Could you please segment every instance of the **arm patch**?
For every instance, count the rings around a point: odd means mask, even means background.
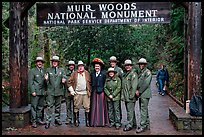
[[[152,73],[149,71],[147,71],[147,74],[150,75]]]

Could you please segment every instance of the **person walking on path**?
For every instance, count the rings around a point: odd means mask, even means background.
[[[82,61],[78,61],[78,63],[77,67],[78,67],[77,71],[75,71],[73,72],[68,80],[67,86],[69,91],[70,91],[71,95],[74,96],[74,123],[77,128],[79,125],[79,111],[81,107],[82,104],[85,110],[85,118],[86,126],[89,127],[89,119],[90,105],[91,87],[91,81],[89,72],[85,70],[84,66],[85,66],[83,62]]]
[[[42,57],[37,57],[35,61],[36,65],[36,67],[30,70],[29,73],[28,80],[29,86],[31,90],[31,119],[32,127],[35,128],[37,127],[37,123],[41,125],[44,125],[45,123],[42,119],[43,115],[42,115],[44,104],[45,96],[45,90],[46,84],[44,76],[45,72],[43,65],[44,61]]]
[[[151,71],[146,67],[147,63],[146,59],[142,58],[138,60],[138,62],[140,70],[139,74],[139,80],[138,87],[136,91],[136,96],[140,97],[139,98],[140,114],[141,121],[140,119],[140,127],[136,129],[136,133],[140,133],[146,131],[144,130],[150,129],[150,123],[148,109],[149,101],[152,96],[150,87],[151,83],[152,77]]]
[[[91,102],[90,125],[90,126],[95,127],[100,127],[109,126],[109,121],[107,103],[107,97],[105,94],[104,89],[106,77],[106,73],[103,69],[104,67],[104,63],[101,59],[97,58],[94,58],[92,62],[93,68],[94,66],[94,70],[91,74],[91,83],[92,87]]]
[[[121,100],[125,102],[125,105],[127,113],[127,123],[124,128],[123,131],[128,131],[132,130],[133,127],[136,126],[135,108],[135,104],[137,99],[135,94],[136,92],[137,87],[138,83],[138,76],[134,69],[132,69],[133,67],[132,61],[128,59],[126,59],[124,64],[125,66],[125,72],[123,76],[122,83],[122,87]]]
[[[62,125],[62,123],[60,119],[61,111],[61,103],[62,97],[64,94],[64,87],[63,89],[65,82],[66,84],[66,78],[65,74],[64,69],[59,67],[59,63],[60,61],[58,56],[53,56],[51,60],[52,62],[52,67],[47,69],[45,76],[45,77],[47,84],[47,98],[48,108],[46,122],[45,128],[48,129],[50,126],[52,115],[52,110],[54,106],[55,108],[54,112],[55,114],[55,124],[60,125]]]
[[[166,88],[165,90],[165,86],[167,86],[168,79],[169,75],[168,77],[168,72],[165,68],[163,64],[161,64],[160,67],[161,67],[158,71],[156,77],[157,81],[159,85],[158,89],[158,93],[163,96],[164,96],[165,92]]]
[[[64,94],[66,105],[66,110],[67,114],[66,116],[66,120],[65,124],[70,125],[72,125],[73,121],[73,112],[74,106],[73,97],[68,89],[67,84],[65,84]],[[71,75],[75,70],[75,62],[71,60],[70,60],[66,66],[65,72],[66,78],[66,79],[70,79],[69,78]],[[67,81],[68,83],[68,80]]]
[[[110,127],[111,127],[115,126],[117,130],[118,129],[121,127],[120,116],[120,109],[121,87],[121,79],[115,74],[118,72],[113,69],[115,68],[109,68],[107,72],[108,78],[106,79],[104,91],[108,98],[107,100],[108,104],[108,109],[109,119]]]

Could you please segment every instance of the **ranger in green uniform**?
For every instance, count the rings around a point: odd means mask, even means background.
[[[117,73],[117,74],[122,81],[123,72],[124,73],[122,69],[123,68],[121,68],[117,66],[117,62],[118,62],[116,57],[115,56],[111,56],[109,60],[110,65],[113,69],[114,67],[114,69]]]
[[[124,73],[122,69],[123,68],[118,67],[117,65],[118,61],[116,57],[115,56],[111,56],[109,60],[110,66],[110,67],[114,68],[114,69],[117,73],[116,72],[116,76],[117,74],[120,79],[122,82],[123,73]],[[122,119],[121,101],[120,100],[120,123]]]
[[[140,128],[136,129],[136,133],[144,132],[145,130],[150,129],[150,123],[148,111],[148,107],[149,101],[152,96],[150,87],[152,78],[152,75],[150,70],[146,68],[147,63],[146,59],[142,58],[138,61],[138,62],[140,70],[139,74],[138,72],[139,77],[139,81],[138,86],[136,93],[136,94],[139,98],[140,114],[141,115],[140,118],[141,118],[140,123]]]
[[[44,77],[45,72],[43,68],[43,65],[44,61],[42,57],[37,57],[35,61],[37,66],[29,71],[28,83],[31,90],[31,117],[32,127],[35,128],[37,127],[37,123],[42,125],[45,124],[42,120],[41,122],[42,117],[42,113],[44,105],[45,86],[46,84]]]
[[[55,124],[62,125],[62,123],[60,119],[61,105],[62,96],[64,95],[64,87],[63,89],[65,82],[66,84],[66,78],[65,73],[63,68],[59,68],[58,66],[60,61],[58,56],[53,56],[51,60],[52,62],[52,67],[47,69],[47,71],[45,75],[45,77],[47,84],[47,95],[48,110],[47,115],[45,128],[48,129],[50,126],[52,115],[52,110],[54,106],[55,108]]]
[[[115,126],[117,130],[118,129],[119,129],[121,125],[120,118],[120,104],[121,88],[121,82],[120,78],[115,74],[118,72],[113,69],[115,68],[109,68],[107,72],[108,76],[105,83],[104,90],[108,98],[107,100],[108,104],[108,111],[109,117],[110,127]]]
[[[123,130],[124,131],[129,131],[135,126],[136,126],[135,109],[136,96],[135,95],[138,84],[138,76],[134,69],[132,69],[133,67],[132,61],[130,60],[125,60],[124,66],[125,64],[125,70],[126,70],[123,76],[122,83],[122,87],[121,100],[124,101],[125,101],[125,105],[127,112],[127,124]]]
[[[65,84],[64,96],[65,96],[66,107],[67,113],[66,120],[65,124],[70,124],[70,126],[73,122],[72,123],[73,119],[73,107],[74,109],[73,97],[68,89],[67,84]],[[66,64],[67,68],[65,70],[66,79],[70,79],[68,78],[70,77],[72,72],[74,72],[75,66],[75,62],[73,61],[69,61],[67,65]]]

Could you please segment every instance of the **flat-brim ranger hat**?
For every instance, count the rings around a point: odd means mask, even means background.
[[[110,72],[114,72],[116,75],[117,71],[113,70],[115,69],[111,67],[111,68],[108,69],[107,74]]]
[[[44,63],[45,62],[42,57],[36,57],[35,63],[36,62],[40,61]]]
[[[78,61],[77,67],[78,66],[83,65],[84,66],[86,65],[82,62],[84,61]]]
[[[69,61],[67,65],[66,63],[67,66],[72,65],[76,66],[75,65],[75,62],[73,61]]]
[[[118,62],[116,57],[115,56],[111,56],[109,60],[109,62]]]
[[[143,58],[139,59],[140,60],[136,63],[139,64],[147,64],[147,62],[145,58]]]
[[[124,66],[129,65],[133,65],[132,61],[128,59],[126,61],[125,59]]]
[[[53,56],[51,60],[52,61],[56,61],[60,62],[59,57],[57,56]]]

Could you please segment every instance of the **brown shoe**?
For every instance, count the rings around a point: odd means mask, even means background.
[[[37,124],[36,123],[32,123],[32,127],[35,128],[37,128]]]

